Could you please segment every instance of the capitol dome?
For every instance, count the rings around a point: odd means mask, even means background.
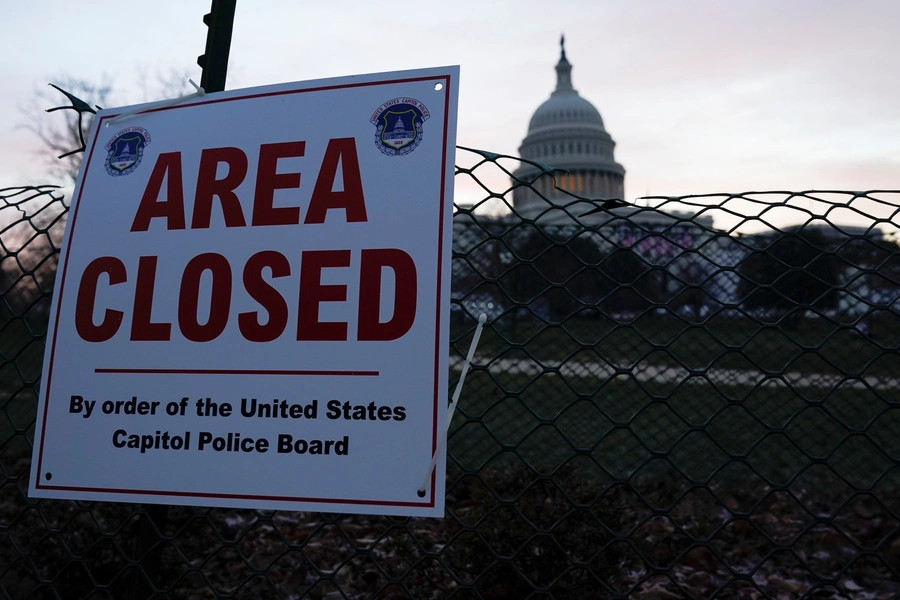
[[[528,124],[528,136],[550,129],[554,129],[562,125],[593,126],[602,131],[606,131],[603,127],[603,119],[595,106],[583,98],[572,88],[571,81],[567,90],[560,90],[558,81],[556,90],[551,94],[549,99],[538,107]],[[566,59],[564,50],[560,64],[565,60],[570,72],[572,67]],[[559,70],[559,64],[555,67]]]
[[[513,202],[516,212],[526,218],[540,218],[542,222],[564,218],[547,210],[557,206],[568,205],[578,200],[564,192],[591,199],[623,198],[625,169],[614,160],[615,143],[605,128],[603,120],[598,110],[573,88],[571,76],[572,66],[566,58],[564,40],[561,40],[561,56],[556,66],[557,80],[556,87],[549,98],[534,113],[529,123],[528,132],[519,149],[520,158],[563,171],[548,175],[539,167],[525,162],[514,172]],[[530,187],[520,186],[520,182],[528,183]],[[585,211],[578,212],[570,210],[574,215]]]
[[[562,125],[592,125],[605,132],[602,119],[598,110],[588,101],[580,96],[576,91],[572,90],[573,93],[556,95],[557,91],[536,110],[529,123],[528,134],[531,135],[543,130],[552,129]]]

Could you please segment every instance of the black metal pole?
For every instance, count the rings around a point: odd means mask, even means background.
[[[205,53],[199,56],[197,61],[202,70],[201,85],[207,93],[224,91],[226,79],[236,4],[236,0],[212,0],[211,11],[202,18],[208,27],[208,32]]]
[[[161,538],[163,529],[167,523],[169,506],[165,505],[143,505],[143,510],[135,524],[136,531],[134,544],[133,559],[139,564],[132,572],[128,595],[128,600],[147,600],[153,596],[154,582],[158,579],[161,553],[162,549]]]
[[[208,29],[205,53],[199,56],[197,62],[202,69],[201,86],[207,93],[224,91],[226,79],[236,4],[236,0],[212,0],[211,11],[202,18]],[[129,597],[138,600],[144,600],[152,595],[155,580],[158,576],[160,557],[162,549],[160,535],[167,522],[169,506],[165,505],[145,505],[143,513],[136,524],[138,529],[135,544],[134,559],[138,561],[140,567],[133,572]]]

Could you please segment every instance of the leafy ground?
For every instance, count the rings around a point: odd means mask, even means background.
[[[772,488],[745,470],[742,483],[689,486],[676,479],[634,478],[628,483],[580,479],[575,468],[559,469],[547,477],[527,468],[485,469],[475,476],[453,468],[448,479],[447,519],[423,519],[170,507],[160,537],[141,542],[140,523],[148,519],[146,509],[135,505],[53,501],[29,502],[22,496],[27,458],[10,463],[5,456],[6,473],[19,476],[0,489],[0,568],[0,588],[10,597],[126,597],[130,590],[147,588],[141,573],[132,568],[151,547],[157,548],[158,566],[143,559],[157,589],[174,598],[417,598],[635,598],[649,600],[684,598],[818,598],[889,599],[900,595],[900,502],[897,495],[858,493],[843,489]]]

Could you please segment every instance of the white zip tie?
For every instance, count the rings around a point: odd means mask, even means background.
[[[487,316],[483,313],[479,318],[478,323],[463,366],[460,377],[457,383],[448,412],[446,427],[440,436],[438,444],[434,453],[428,470],[421,486],[416,493],[420,497],[425,497],[428,484],[437,463],[438,457],[446,443],[450,427],[466,376],[468,371],[481,335],[483,327],[487,320]]]
[[[205,95],[205,90],[199,86],[190,78],[189,83],[195,88],[195,92],[172,99],[163,100],[151,103],[143,106],[139,109],[120,114],[106,122],[107,127],[113,124],[135,115],[143,113],[148,111],[175,105],[193,98]]]

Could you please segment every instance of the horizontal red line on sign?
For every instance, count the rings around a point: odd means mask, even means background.
[[[381,374],[377,371],[320,370],[295,370],[239,369],[158,369],[97,368],[94,373],[101,374],[161,374],[194,375],[277,375],[300,376],[341,376],[364,377],[376,377]]]

